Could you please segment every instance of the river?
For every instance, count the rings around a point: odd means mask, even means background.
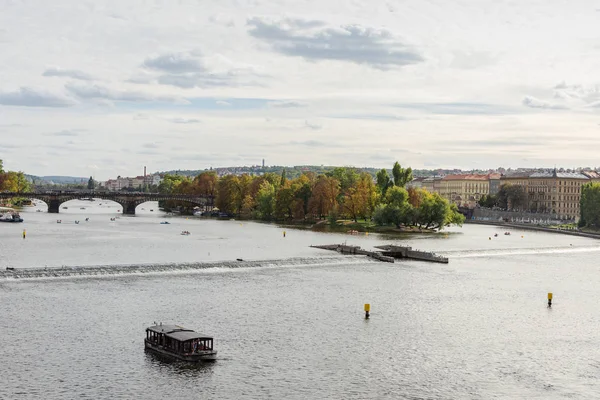
[[[510,236],[503,235],[502,228],[472,225],[450,229],[444,234],[424,234],[399,237],[318,233],[244,221],[220,221],[189,217],[170,217],[159,211],[156,203],[141,204],[135,217],[119,216],[107,203],[71,201],[59,215],[27,210],[22,224],[0,223],[0,340],[2,347],[0,370],[0,399],[141,399],[166,397],[178,399],[522,399],[598,398],[600,394],[600,269],[597,262],[600,251],[600,240],[549,233],[512,230]],[[214,336],[219,359],[214,363],[196,366],[159,359],[143,350],[144,329],[155,321],[179,324]],[[406,244],[450,257],[449,265],[400,260],[391,264],[309,248],[313,245],[345,242],[368,248],[378,244]],[[363,303],[371,303],[371,319],[364,320]],[[552,309],[546,306],[548,291],[555,293]],[[17,276],[22,269],[30,271],[26,278]]]

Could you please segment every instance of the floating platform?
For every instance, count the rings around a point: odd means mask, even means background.
[[[384,255],[380,252],[373,251],[369,251],[362,249],[358,246],[345,245],[341,244],[336,244],[332,245],[314,245],[310,247],[328,250],[336,251],[342,254],[361,255],[365,255],[380,261],[394,263],[394,258],[389,256]]]
[[[408,259],[431,262],[442,263],[449,263],[448,258],[437,255],[435,253],[423,251],[415,250],[408,246],[402,246],[388,245],[376,246],[374,247],[383,251],[373,251],[365,250],[357,246],[341,244],[333,244],[331,245],[313,245],[309,247],[335,251],[336,251],[342,254],[365,255],[380,261],[394,263],[395,259]]]
[[[416,260],[440,263],[447,263],[449,262],[448,258],[441,256],[434,254],[436,253],[417,250],[413,250],[412,247],[406,246],[384,245],[374,247],[384,251],[380,252],[384,255],[389,256],[396,258],[404,258]]]

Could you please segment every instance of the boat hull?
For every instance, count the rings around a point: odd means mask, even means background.
[[[217,351],[204,351],[200,353],[190,354],[182,354],[174,353],[166,349],[162,346],[152,344],[145,340],[145,350],[168,357],[173,359],[190,362],[208,362],[216,360]]]

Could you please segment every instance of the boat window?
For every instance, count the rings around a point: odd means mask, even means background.
[[[189,353],[190,351],[190,342],[184,342],[184,347],[183,349],[184,353]]]

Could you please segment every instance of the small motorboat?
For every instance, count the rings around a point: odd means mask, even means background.
[[[504,235],[509,235],[512,233],[508,232],[505,232]]]
[[[188,231],[183,231],[182,230],[181,235],[187,235],[185,236],[192,234]]]
[[[155,210],[151,209],[150,208],[150,212],[153,212]]]
[[[79,224],[79,221],[76,220],[75,222],[74,220],[75,224]]]
[[[160,222],[160,224],[170,224],[170,222],[166,221],[162,221],[164,222]]]
[[[58,224],[62,223],[62,220],[57,220],[56,223]]]
[[[243,259],[239,258],[237,258],[237,261],[245,261]]]
[[[498,237],[498,233],[496,233],[495,232],[494,237]]]

